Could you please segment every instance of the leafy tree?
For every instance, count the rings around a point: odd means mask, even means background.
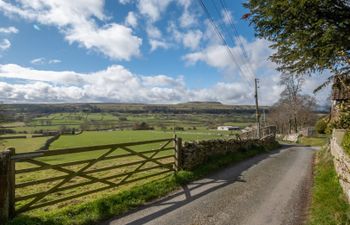
[[[267,39],[272,42],[271,47],[277,51],[270,58],[277,63],[280,71],[299,74],[310,74],[314,72],[321,72],[325,70],[330,70],[335,74],[350,74],[350,4],[348,0],[250,0],[242,5],[251,11],[242,17],[247,19],[253,24],[258,37]],[[333,77],[331,75],[326,83],[320,86],[316,91],[332,81]]]

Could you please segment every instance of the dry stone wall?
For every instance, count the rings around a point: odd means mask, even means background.
[[[350,202],[350,159],[349,155],[345,152],[341,145],[341,142],[343,137],[344,131],[340,130],[334,130],[333,133],[331,141],[331,152],[334,158],[333,158],[336,171],[338,175],[339,181],[349,202]]]
[[[182,148],[182,169],[186,170],[190,170],[201,164],[205,163],[211,156],[219,155],[223,155],[229,153],[241,152],[248,151],[252,149],[260,148],[262,150],[268,149],[274,146],[278,145],[274,137],[270,137],[263,140],[221,140],[223,139],[215,140],[210,140],[191,142],[185,142]]]

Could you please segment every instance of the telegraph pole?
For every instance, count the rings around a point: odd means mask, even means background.
[[[259,81],[256,77],[255,80],[255,95],[256,111],[256,121],[257,133],[257,137],[260,138],[260,116],[259,112],[258,97],[258,81]]]

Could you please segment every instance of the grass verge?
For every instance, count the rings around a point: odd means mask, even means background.
[[[339,183],[330,152],[328,147],[325,147],[317,153],[314,173],[314,183],[312,189],[312,200],[311,202],[309,219],[307,225],[350,225],[350,206],[347,202],[345,196]]]
[[[321,136],[313,137],[301,137],[298,139],[298,143],[301,144],[311,146],[323,146],[328,143],[329,137],[325,135]]]
[[[70,224],[81,225],[90,224],[110,218],[114,216],[120,215],[145,203],[148,201],[161,197],[178,188],[182,185],[198,179],[208,174],[233,163],[238,162],[269,150],[276,149],[279,145],[276,143],[265,148],[259,147],[244,151],[218,156],[212,157],[204,164],[191,171],[181,171],[168,177],[139,186],[133,187],[129,190],[118,193],[118,194],[99,199],[95,201],[72,206],[61,210],[57,210],[53,212],[42,213],[41,215],[31,216],[23,214],[18,216],[9,223],[11,225],[35,225],[39,224],[48,225],[61,225]]]
[[[343,138],[342,145],[344,148],[345,152],[347,152],[350,156],[350,130],[346,132]]]

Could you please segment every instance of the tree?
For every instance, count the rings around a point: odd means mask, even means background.
[[[270,57],[272,61],[276,62],[280,71],[287,72],[294,74],[309,74],[326,70],[330,70],[335,74],[350,74],[350,5],[348,0],[255,0],[251,0],[243,5],[251,11],[242,17],[247,19],[253,24],[258,37],[267,39],[272,42],[271,47],[277,51]],[[317,90],[332,81],[333,76],[330,76],[325,84],[320,86]]]
[[[313,97],[306,95],[298,95],[297,97],[298,101],[298,105],[296,110],[296,114],[297,120],[293,122],[293,113],[294,113],[291,109],[289,101],[286,99],[281,97],[278,102],[274,104],[271,108],[270,112],[268,114],[267,119],[268,123],[275,125],[277,128],[278,132],[283,134],[292,133],[292,130],[297,130],[300,128],[307,126],[313,126],[316,120],[316,116],[314,112],[316,105],[315,100]]]
[[[294,74],[282,74],[281,77],[280,84],[284,86],[286,88],[282,91],[281,96],[281,98],[285,99],[287,105],[289,106],[287,110],[290,114],[293,124],[295,134],[296,133],[298,132],[298,119],[297,115],[298,109],[298,105],[301,99],[298,95],[300,94],[302,85],[304,81],[304,79],[300,76],[298,76]]]

